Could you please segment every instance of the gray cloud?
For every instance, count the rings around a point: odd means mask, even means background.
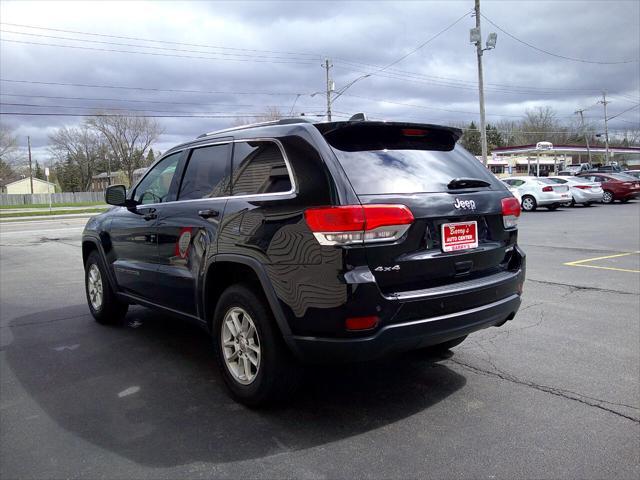
[[[197,91],[192,93],[12,83],[0,82],[4,111],[27,111],[84,113],[99,107],[131,109],[160,115],[188,113],[239,116],[260,112],[268,105],[277,105],[287,114],[299,94],[294,112],[323,112],[324,96],[309,94],[324,90],[324,70],[319,66],[325,55],[333,59],[332,75],[338,88],[365,73],[375,72],[373,65],[386,65],[410,51],[473,7],[473,2],[265,2],[114,3],[1,2],[0,11],[3,22],[102,34],[247,49],[234,51],[194,46],[153,43],[1,25],[0,77],[7,79]],[[601,89],[611,94],[610,114],[615,114],[640,101],[640,64],[598,65],[563,60],[539,53],[498,32],[498,48],[484,55],[488,121],[519,117],[525,109],[540,105],[551,105],[565,121],[571,120],[576,107],[589,107],[587,121],[602,122],[602,108],[595,103]],[[362,110],[378,117],[443,123],[477,120],[476,67],[474,49],[467,38],[474,21],[470,16],[420,50],[386,71],[355,83],[333,106],[343,116]],[[483,13],[510,33],[541,48],[567,56],[608,62],[640,58],[640,3],[636,1],[483,2]],[[47,135],[56,127],[78,124],[79,117],[32,117],[3,115],[1,120],[13,126],[21,139],[30,134],[36,158],[46,159]],[[156,147],[162,150],[202,133],[231,125],[233,118],[160,118],[166,132]],[[639,108],[612,120],[612,130],[640,124]],[[19,43],[13,41],[78,45],[77,49]],[[7,32],[85,39],[80,42]],[[46,108],[5,105],[9,103],[50,105]],[[496,29],[483,19],[483,36]],[[156,55],[102,51],[98,49],[148,52]],[[156,49],[94,42],[123,43],[152,46]],[[212,54],[198,52],[216,52],[215,59],[175,57],[171,54],[203,58]]]

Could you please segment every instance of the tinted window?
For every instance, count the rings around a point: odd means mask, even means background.
[[[452,151],[418,150],[403,150],[345,151],[333,149],[355,190],[359,194],[411,193],[448,191],[447,185],[455,178],[477,178],[487,181],[493,186],[498,185],[498,181],[479,161],[457,144]]]
[[[229,194],[229,164],[230,144],[223,144],[199,148],[194,149],[191,153],[183,178],[178,199],[180,200],[207,198],[226,196]]]
[[[543,184],[553,184],[558,183],[548,178],[537,178],[538,183]]]
[[[550,180],[555,183],[562,184],[568,183],[566,182],[568,181],[563,179],[557,178],[552,178],[548,180]]]
[[[254,141],[250,142],[237,142],[234,146],[232,196],[268,193],[287,192],[291,190],[292,185],[282,153],[275,143],[267,141]]]
[[[181,153],[176,153],[166,157],[153,167],[153,169],[147,174],[136,188],[134,198],[138,202],[143,204],[160,203],[172,200],[169,196],[170,188],[175,175],[176,169]]]

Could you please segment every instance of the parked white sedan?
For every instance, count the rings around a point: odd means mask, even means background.
[[[556,183],[569,186],[572,199],[569,205],[573,207],[577,204],[581,204],[585,206],[590,206],[594,203],[598,203],[602,202],[603,196],[603,190],[599,184],[595,182],[592,182],[583,177],[567,176],[554,176],[548,178]]]
[[[563,204],[570,203],[572,198],[567,185],[561,185],[547,178],[522,176],[523,177],[510,177],[502,180],[503,182],[510,186],[515,188],[521,196],[521,203],[523,211],[534,211],[539,207],[545,207],[550,210],[554,210]]]

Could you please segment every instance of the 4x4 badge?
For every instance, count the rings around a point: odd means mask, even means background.
[[[400,266],[396,264],[397,265],[387,267],[379,266],[374,269],[374,271],[381,272],[399,271],[400,270]]]
[[[454,204],[453,204],[455,208],[460,209],[470,209],[474,210],[476,209],[476,205],[474,200],[461,200],[457,198],[456,197]]]

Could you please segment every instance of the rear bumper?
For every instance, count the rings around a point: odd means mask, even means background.
[[[537,204],[542,206],[565,203],[571,201],[572,197],[569,192],[563,194],[552,192],[548,193],[544,192],[538,195]]]
[[[598,193],[579,190],[572,191],[573,200],[577,203],[583,203],[598,202],[602,201],[603,191],[601,191]]]
[[[292,336],[291,340],[299,357],[306,361],[324,363],[328,361],[357,361],[370,360],[393,353],[412,350],[433,345],[466,335],[487,327],[500,325],[514,317],[521,304],[520,294],[513,294],[508,297],[483,306],[446,315],[384,326],[373,335],[362,338],[325,338]]]

